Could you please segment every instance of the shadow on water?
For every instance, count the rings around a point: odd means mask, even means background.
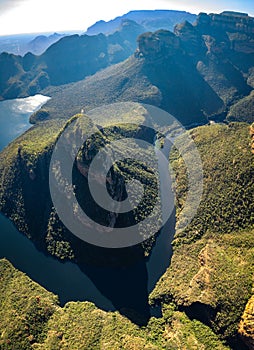
[[[159,234],[149,259],[143,259],[138,260],[136,255],[135,261],[127,266],[120,266],[115,268],[109,267],[99,267],[84,265],[79,267],[75,264],[70,262],[63,263],[38,251],[30,240],[18,232],[11,222],[0,214],[0,258],[6,257],[16,268],[24,272],[32,279],[41,285],[59,296],[60,304],[63,305],[69,301],[90,301],[100,308],[106,311],[113,311],[117,310],[137,324],[142,325],[146,324],[151,315],[160,316],[160,311],[149,307],[148,300],[148,295],[153,289],[156,283],[165,271],[169,265],[172,254],[171,243],[174,232],[174,213]]]
[[[158,235],[150,257],[146,259],[142,258],[140,260],[126,266],[122,266],[115,268],[97,268],[85,266],[81,267],[85,274],[89,277],[104,296],[111,301],[114,306],[119,312],[138,324],[143,325],[147,323],[151,315],[160,316],[160,310],[151,308],[148,303],[148,297],[150,293],[154,288],[157,282],[166,270],[170,264],[172,253],[171,243],[174,235],[175,219],[175,213],[172,214]]]
[[[134,248],[133,260],[126,265],[119,266],[114,268],[110,267],[98,267],[85,265],[79,266],[70,262],[63,263],[39,251],[31,241],[23,235],[21,235],[9,220],[0,214],[0,258],[6,258],[18,269],[24,272],[32,279],[50,291],[58,295],[61,306],[70,301],[89,301],[94,303],[98,307],[107,311],[113,311],[117,310],[137,324],[142,325],[146,324],[151,315],[160,316],[160,311],[150,307],[148,303],[148,298],[149,294],[153,289],[156,283],[169,266],[172,254],[171,243],[174,235],[175,219],[175,212],[171,216],[168,220],[157,236],[155,243],[149,258],[144,259],[141,246]],[[18,128],[20,122],[22,129],[12,135],[13,138],[24,129],[29,128],[29,124],[24,125],[24,119],[19,119],[13,116],[16,127]],[[4,132],[1,138],[1,148],[5,146],[11,140],[9,135],[4,140]],[[7,129],[11,127],[7,122],[4,127]],[[129,252],[132,257],[133,247]],[[31,113],[30,112],[26,116],[27,119]],[[18,101],[14,99],[14,104]]]

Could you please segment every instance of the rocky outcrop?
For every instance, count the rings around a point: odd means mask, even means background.
[[[168,57],[176,55],[180,49],[180,40],[177,36],[170,32],[165,30],[160,30],[153,33],[148,32],[143,34],[139,36],[138,41],[138,49],[136,53],[136,57],[144,57],[150,61],[155,60],[164,59]]]
[[[205,54],[205,46],[202,37],[195,26],[194,26],[190,23],[186,21],[182,23],[175,26],[174,31],[175,35],[181,40],[181,44],[185,49],[191,56],[195,56],[198,54]]]
[[[248,14],[244,13],[225,11],[220,14],[210,14],[211,20],[211,25],[216,28],[222,28],[226,30],[227,31],[236,31],[248,34],[254,34],[254,20],[253,18],[248,16]]]
[[[194,26],[202,33],[207,33],[208,28],[210,32],[209,34],[213,33],[219,36],[223,33],[227,33],[228,38],[227,39],[230,43],[232,50],[249,54],[250,53],[254,53],[254,18],[247,15],[249,14],[234,12],[226,11],[219,14],[210,14],[208,15],[204,13],[199,14],[198,18]]]

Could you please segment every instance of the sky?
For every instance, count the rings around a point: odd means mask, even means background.
[[[246,12],[254,16],[254,0],[88,0],[0,0],[0,35],[18,34],[25,33],[54,32],[76,30],[85,31],[91,25],[101,19],[107,21],[116,17],[124,14],[132,10],[155,9],[182,10],[197,14],[200,12],[221,12],[224,10],[230,10]]]

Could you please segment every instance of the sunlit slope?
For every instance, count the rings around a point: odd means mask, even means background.
[[[159,300],[163,303],[167,303],[172,300],[194,318],[201,320],[210,326],[224,338],[228,339],[231,344],[237,344],[237,338],[238,326],[246,304],[251,295],[253,283],[254,261],[254,235],[253,197],[254,191],[253,174],[253,158],[250,145],[249,125],[236,123],[228,125],[211,125],[194,129],[189,132],[195,141],[202,157],[204,174],[204,187],[203,198],[199,209],[189,227],[181,233],[176,233],[173,244],[174,252],[170,267],[158,283],[151,295],[151,301]],[[176,172],[176,186],[178,215],[184,205],[187,188],[187,181],[184,163],[177,153],[172,153],[172,164]]]
[[[0,333],[0,347],[7,350],[16,349],[28,350],[37,349],[57,350],[71,349],[75,350],[84,349],[103,349],[114,350],[123,349],[127,350],[142,349],[158,350],[167,348],[174,349],[185,347],[190,350],[200,348],[207,350],[225,350],[229,348],[222,344],[211,330],[197,321],[192,321],[183,313],[175,311],[173,307],[165,307],[163,317],[159,319],[151,318],[147,326],[141,328],[131,322],[117,312],[105,312],[95,307],[93,303],[83,302],[69,302],[62,308],[58,306],[57,297],[47,291],[31,280],[24,274],[18,271],[6,260],[0,260],[0,288],[1,292],[0,303]]]

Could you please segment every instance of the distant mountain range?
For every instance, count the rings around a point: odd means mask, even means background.
[[[129,20],[134,21],[142,26],[142,31],[164,29],[173,30],[175,24],[179,23],[185,20],[192,22],[196,19],[196,15],[191,14],[183,11],[175,11],[159,10],[157,11],[132,11],[122,16],[120,16],[108,22],[102,21],[97,22],[86,30],[86,34],[91,35],[96,35],[101,33],[106,34],[111,34],[119,30],[124,20]],[[5,52],[23,56],[27,53],[30,52],[36,55],[41,55],[47,48],[60,39],[65,36],[75,34],[68,31],[64,34],[55,33],[49,34],[42,33],[35,36],[35,34],[27,34],[4,36],[0,37],[0,53]]]
[[[144,33],[138,37],[138,47],[134,55],[125,61],[101,71],[94,75],[79,82],[61,87],[43,90],[53,97],[43,108],[44,116],[51,118],[61,117],[68,118],[79,111],[83,107],[87,110],[100,105],[120,101],[136,101],[156,105],[170,112],[186,125],[200,124],[205,123],[210,119],[221,120],[238,120],[250,122],[254,120],[253,103],[254,52],[253,41],[253,19],[248,17],[245,28],[238,29],[239,18],[225,15],[211,15],[201,14],[194,25],[187,22],[175,26],[175,33],[163,30],[159,30],[154,33]],[[41,112],[40,110],[32,119],[36,121]]]
[[[54,33],[49,35],[43,34],[36,36],[33,34],[20,35],[4,36],[0,37],[0,53],[5,52],[23,56],[28,52],[38,55],[42,54],[48,47],[57,41],[68,34],[64,34]]]
[[[180,23],[186,20],[192,23],[196,20],[196,15],[184,11],[164,10],[154,10],[156,11],[148,10],[142,11],[131,11],[124,15],[116,18],[107,22],[102,20],[97,22],[93,25],[87,29],[86,34],[91,35],[96,35],[101,33],[106,34],[110,34],[116,31],[121,24],[122,21],[126,19],[134,21],[143,27],[145,31],[155,31],[159,29],[166,29],[172,31],[177,23]]]
[[[201,13],[194,24],[186,21],[175,26],[174,33],[166,30],[144,33],[144,27],[131,19],[123,19],[117,31],[112,34],[85,35],[64,37],[50,47],[39,57],[29,53],[23,57],[2,53],[0,57],[0,95],[2,99],[7,99],[35,94],[41,92],[49,94],[54,98],[44,107],[44,113],[39,118],[47,116],[51,118],[60,117],[69,118],[83,107],[89,109],[102,104],[129,100],[155,104],[176,116],[186,125],[206,123],[208,119],[224,120],[228,114],[229,120],[253,120],[254,112],[250,109],[253,104],[254,68],[254,19],[245,14],[241,15],[229,12],[218,15]],[[37,119],[40,112],[32,119]],[[233,107],[237,102],[237,108]],[[130,57],[127,61],[121,62]]]

